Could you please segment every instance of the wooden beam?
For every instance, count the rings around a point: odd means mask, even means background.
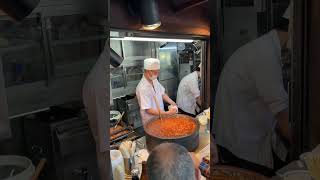
[[[192,0],[185,3],[183,3],[180,5],[175,7],[175,12],[178,13],[182,11],[186,11],[185,10],[193,8],[208,2],[208,0]]]

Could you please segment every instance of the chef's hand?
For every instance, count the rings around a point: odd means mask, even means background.
[[[170,108],[168,112],[170,113],[168,114],[172,114],[170,115],[175,114],[177,113],[177,112],[175,108]]]
[[[178,114],[178,107],[175,105],[171,105],[167,108],[169,108],[169,110],[174,109],[176,114],[177,112]]]

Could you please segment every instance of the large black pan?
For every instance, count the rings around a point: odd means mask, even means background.
[[[196,123],[196,127],[193,133],[189,135],[180,137],[173,137],[165,138],[156,136],[151,133],[150,132],[148,129],[148,124],[152,122],[153,121],[160,120],[158,117],[154,118],[144,125],[145,134],[146,138],[146,142],[148,151],[150,151],[156,146],[164,142],[167,142],[176,143],[183,146],[189,151],[195,151],[199,144],[199,126],[200,128],[198,121],[192,117],[185,115],[180,114],[176,114],[169,117],[173,118],[171,117],[175,118],[186,117],[192,120]],[[161,118],[165,118],[169,116],[164,116]]]

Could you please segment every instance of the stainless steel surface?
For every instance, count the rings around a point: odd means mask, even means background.
[[[167,43],[164,47],[160,47],[160,43],[156,43],[157,47],[158,49],[159,47],[159,57],[158,57],[160,61],[160,71],[159,78],[160,82],[162,80],[174,79],[177,78],[178,74],[178,65],[179,63],[177,51],[177,43]]]
[[[1,18],[0,27],[1,31],[0,46],[1,56],[4,66],[4,75],[6,83],[9,108],[9,116],[26,113],[47,107],[72,101],[78,101],[82,99],[81,93],[84,79],[91,67],[96,61],[107,35],[103,32],[104,25],[96,23],[99,18],[96,16],[90,19],[90,15],[73,15],[79,17],[73,19],[66,16],[49,17],[41,13],[29,17],[20,23],[15,23],[6,19]],[[63,25],[66,24],[70,27],[74,24],[74,28],[69,28],[65,31],[61,30],[67,26]],[[89,23],[86,23],[86,17],[87,19]],[[54,64],[60,62],[62,64]],[[81,19],[84,21],[77,21]]]
[[[176,98],[179,82],[186,74],[190,73],[193,66],[200,63],[200,61],[206,56],[203,56],[201,48],[205,48],[202,41],[198,41],[197,47],[190,43],[178,43],[152,42],[130,41],[111,40],[109,45],[119,53],[122,53],[124,60],[120,67],[116,68],[111,68],[111,84],[112,88],[111,90],[113,98],[123,97],[127,95],[135,95],[136,87],[140,81],[144,71],[143,68],[143,60],[147,58],[154,57],[159,59],[161,64],[159,80],[166,90],[166,92],[174,101]],[[193,54],[189,59],[177,53],[185,50]]]
[[[151,56],[151,43],[147,42],[122,41],[114,40],[111,43],[111,47],[116,49],[117,53],[122,53],[124,60],[119,68],[111,68],[111,76],[112,96],[115,98],[131,94],[135,94],[135,89],[141,79],[143,72],[143,60]]]
[[[97,169],[97,165],[95,149],[95,144],[89,128],[88,122],[89,121],[85,119],[74,118],[51,124],[51,130],[53,142],[54,162],[58,179],[61,180],[74,180],[79,179],[79,174],[75,173],[79,169],[83,169],[87,172],[86,176],[96,179],[98,174]]]
[[[190,68],[190,64],[188,63],[182,63],[184,64],[180,64],[179,67],[180,68],[179,71],[180,69],[179,78],[180,80],[185,76],[191,73]]]
[[[25,138],[25,149],[28,156],[35,162],[39,159],[39,154],[35,154],[33,150],[36,147],[42,150],[41,157],[44,157],[48,160],[43,171],[43,179],[52,180],[75,180],[80,179],[78,175],[74,174],[76,170],[82,168],[86,169],[88,173],[88,177],[92,177],[96,179],[98,174],[96,157],[95,144],[88,125],[88,119],[75,117],[79,110],[67,109],[63,108],[59,110],[59,108],[55,110],[51,109],[50,111],[42,112],[23,118],[23,130]]]
[[[135,41],[122,41],[123,45],[123,50],[124,54],[123,55],[125,59],[128,57],[146,56],[151,57],[152,57],[152,54],[153,42],[149,42]]]
[[[127,107],[127,117],[129,124],[131,124],[134,128],[135,129],[142,126],[142,122],[140,114],[140,110],[138,102],[136,98],[134,98],[126,101]]]
[[[176,98],[179,82],[178,77],[170,79],[160,81],[160,82],[162,85],[166,90],[166,93],[169,95],[170,99],[171,97],[174,101]]]
[[[4,20],[0,21],[1,36],[0,49],[3,65],[3,71],[5,79],[6,87],[28,83],[47,79],[46,75],[44,59],[45,59],[44,52],[44,46],[42,46],[42,40],[41,36],[42,32],[42,28],[41,23],[37,22],[37,18],[31,18],[23,21],[18,24],[11,21],[6,21]]]

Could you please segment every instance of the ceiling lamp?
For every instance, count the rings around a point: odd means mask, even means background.
[[[153,30],[159,27],[161,24],[158,8],[158,5],[156,0],[140,0],[140,4],[141,10],[140,9],[142,24],[143,24],[142,28],[146,30]]]
[[[142,25],[142,29],[147,30],[153,30],[161,26],[161,22],[159,14],[158,5],[157,0],[129,0],[129,5],[128,3],[129,11],[130,13],[135,16],[140,16]]]
[[[21,21],[22,20],[32,12],[37,6],[39,2],[39,0],[0,0],[0,9],[13,19],[17,21]]]

